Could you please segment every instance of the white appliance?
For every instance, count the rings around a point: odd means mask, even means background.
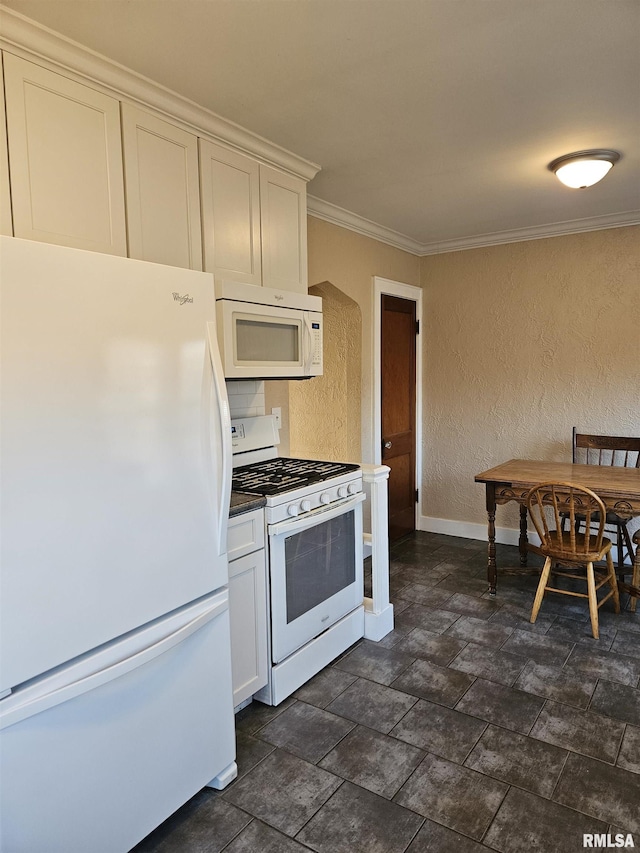
[[[275,378],[300,379],[323,375],[323,344],[322,301],[320,297],[228,281],[223,281],[216,284],[218,336],[225,377],[229,379],[258,379]]]
[[[2,383],[2,540],[0,636],[0,849],[9,853],[125,853],[206,784],[221,788],[236,776],[225,542],[231,473],[229,408],[215,339],[213,278],[207,274],[2,236],[0,242]]]
[[[232,420],[233,466],[233,487],[235,491],[264,496],[268,549],[268,576],[270,611],[270,652],[268,685],[255,695],[259,700],[271,705],[278,704],[364,635],[362,503],[365,499],[359,465],[278,457],[276,448],[279,438],[272,416]]]

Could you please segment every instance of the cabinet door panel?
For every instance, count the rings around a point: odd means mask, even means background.
[[[234,708],[250,697],[267,684],[267,613],[265,551],[261,550],[229,562],[229,600],[231,631],[231,647]]]
[[[0,61],[0,233],[7,236],[13,236],[8,163],[8,155],[6,135],[6,123],[2,64]]]
[[[126,243],[119,105],[117,100],[13,55],[5,53],[5,77],[9,156],[11,175],[14,236],[119,255],[126,255]]]
[[[134,258],[181,267],[202,270],[202,264],[197,137],[131,105],[122,104],[123,139],[129,255]]]
[[[201,182],[203,229],[204,266],[206,271],[213,272],[217,278],[235,280],[261,285],[259,174],[258,164],[250,159],[205,140],[200,140]]]
[[[302,180],[262,165],[260,171],[260,201],[261,207],[263,286],[307,293],[306,185]]]
[[[227,533],[227,554],[230,562],[252,552],[264,548],[265,537],[264,526],[264,512],[261,508],[234,516],[229,519]]]

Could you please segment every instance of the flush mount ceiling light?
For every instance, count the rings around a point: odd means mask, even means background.
[[[575,152],[558,158],[551,162],[548,167],[562,183],[571,188],[585,188],[593,185],[602,179],[620,158],[620,154],[613,150],[597,149],[593,150]]]

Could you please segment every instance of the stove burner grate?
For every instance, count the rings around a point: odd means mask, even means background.
[[[294,459],[279,457],[274,459],[239,467],[233,470],[232,489],[235,491],[261,495],[275,495],[311,485],[345,474],[358,471],[360,466],[356,464]]]

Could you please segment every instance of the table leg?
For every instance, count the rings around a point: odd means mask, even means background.
[[[520,504],[520,535],[519,540],[520,562],[521,566],[526,566],[527,564],[528,543],[527,528],[528,512],[526,504]]]
[[[496,511],[495,490],[495,483],[486,483],[486,507],[488,519],[488,572],[489,594],[495,597],[497,586],[497,569],[496,558],[495,535],[495,515]]]

